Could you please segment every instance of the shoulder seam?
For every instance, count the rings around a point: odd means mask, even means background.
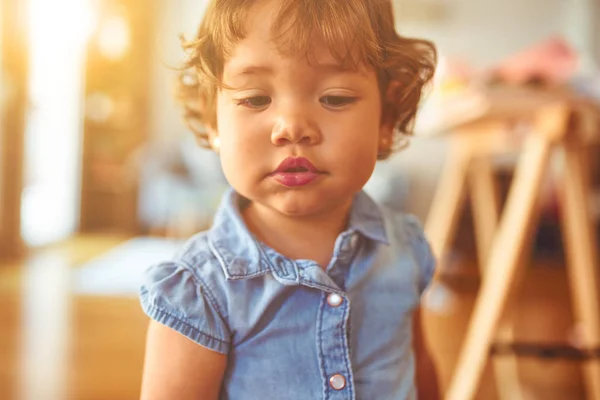
[[[223,321],[228,323],[228,318],[225,317],[223,312],[216,298],[216,297],[210,289],[209,285],[194,271],[194,267],[188,262],[184,260],[179,260],[174,262],[188,270],[192,277],[198,285],[202,287],[204,292],[206,293],[207,297],[211,304],[215,309],[219,316]]]

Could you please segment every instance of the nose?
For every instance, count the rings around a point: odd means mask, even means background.
[[[296,112],[284,115],[278,117],[272,131],[271,138],[272,143],[276,146],[284,146],[290,144],[294,144],[313,145],[318,144],[321,140],[321,134],[316,124],[306,115],[297,111]]]

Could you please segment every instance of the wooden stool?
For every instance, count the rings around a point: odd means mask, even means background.
[[[476,231],[478,256],[482,274],[482,282],[462,350],[446,398],[450,400],[468,400],[474,398],[493,340],[512,341],[512,325],[509,319],[501,320],[504,314],[510,317],[510,302],[518,285],[522,255],[530,246],[539,210],[539,192],[553,153],[564,152],[564,173],[561,189],[564,198],[561,217],[575,315],[582,328],[582,344],[587,349],[600,348],[600,309],[597,284],[597,243],[590,213],[590,183],[584,156],[588,145],[600,139],[599,109],[565,91],[546,92],[517,89],[493,89],[486,94],[488,105],[482,113],[468,122],[452,128],[450,156],[442,176],[425,229],[435,254],[441,261],[454,234],[469,181]],[[497,196],[495,192],[490,159],[492,155],[514,150],[519,147],[517,167],[504,210],[499,218]],[[515,357],[494,358],[494,366],[500,398],[504,400],[520,400],[522,396],[517,377]],[[600,400],[600,359],[584,361],[584,378],[589,399]],[[528,123],[529,128],[521,141],[511,135],[516,124]]]

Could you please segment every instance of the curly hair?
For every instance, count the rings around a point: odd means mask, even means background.
[[[403,148],[413,131],[414,122],[424,87],[432,80],[437,62],[436,46],[426,40],[403,37],[395,31],[391,0],[278,0],[281,4],[272,29],[279,49],[287,54],[303,54],[311,60],[314,40],[319,39],[325,43],[336,60],[345,67],[355,68],[362,63],[372,66],[377,71],[383,107],[382,118],[396,126],[389,151],[379,155],[380,159],[387,158],[391,152]],[[216,97],[219,90],[224,87],[220,77],[227,58],[237,42],[244,38],[246,15],[256,0],[212,0],[207,9],[204,18],[194,39],[187,42],[182,36],[182,47],[188,56],[179,73],[178,97],[185,110],[184,117],[188,126],[196,135],[200,145],[210,148],[211,144],[206,127],[217,131]],[[388,92],[389,84],[394,81],[399,83],[393,93]]]

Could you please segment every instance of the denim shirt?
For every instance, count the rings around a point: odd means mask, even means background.
[[[256,240],[244,224],[240,211],[241,197],[231,190],[225,194],[212,228],[191,238],[174,259],[151,267],[147,270],[141,290],[141,306],[149,317],[171,328],[202,346],[227,355],[228,363],[219,399],[251,400],[366,399],[416,399],[415,372],[411,333],[412,314],[433,274],[434,260],[421,228],[414,217],[391,212],[378,206],[364,191],[355,196],[347,229],[338,236],[330,264],[324,269],[314,261],[289,259]]]

